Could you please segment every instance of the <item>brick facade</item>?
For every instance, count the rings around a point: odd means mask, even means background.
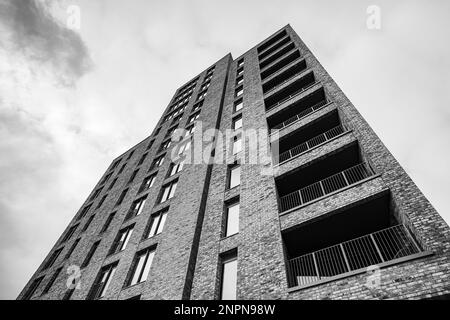
[[[198,120],[202,122],[202,130],[217,129],[223,132],[231,127],[233,118],[242,113],[242,130],[251,129],[270,130],[267,119],[286,111],[295,99],[300,101],[317,90],[323,90],[330,103],[280,130],[278,138],[283,139],[314,123],[333,112],[337,112],[340,121],[349,131],[279,164],[271,164],[277,169],[273,175],[262,174],[270,164],[241,164],[240,185],[232,189],[226,189],[228,164],[190,164],[172,177],[168,177],[170,161],[166,161],[157,170],[149,170],[154,159],[162,153],[159,149],[172,122],[161,119],[152,135],[116,159],[122,160],[114,170],[110,167],[104,174],[113,173],[95,200],[87,200],[17,299],[25,298],[34,280],[43,276],[43,280],[32,295],[32,299],[62,299],[67,290],[68,266],[81,265],[94,242],[101,241],[88,266],[81,270],[81,290],[75,290],[71,299],[86,299],[102,267],[118,262],[113,279],[103,299],[126,299],[139,295],[143,299],[218,299],[220,295],[221,256],[231,250],[237,250],[238,263],[237,282],[237,299],[417,299],[450,294],[450,229],[299,37],[288,25],[263,42],[285,31],[308,68],[268,94],[263,92],[257,45],[235,60],[229,54],[217,62]],[[415,258],[384,266],[380,272],[380,286],[373,288],[366,286],[369,273],[346,274],[335,280],[304,287],[289,287],[287,276],[287,250],[283,238],[288,232],[369,201],[384,198],[388,199],[391,213],[398,223],[405,224],[422,250]],[[299,170],[307,170],[324,159],[352,147],[357,148],[360,158],[374,170],[374,175],[305,204],[280,212],[278,182]],[[264,101],[312,71],[317,82],[300,94],[268,111]],[[132,286],[126,285],[136,253],[147,248],[157,248],[147,280]],[[237,199],[240,204],[239,233],[223,238],[224,208],[229,201]],[[148,239],[142,239],[151,215],[169,208],[163,232]],[[237,63],[244,58],[243,109],[234,113]],[[133,224],[134,228],[129,242],[123,251],[110,255],[109,251],[120,230]],[[180,128],[185,127],[207,71],[198,76],[195,88],[179,123]],[[178,179],[176,194],[172,199],[158,204],[162,186]],[[124,220],[134,201],[146,195],[147,199],[141,214],[129,220]],[[157,174],[153,186],[147,191],[139,192],[142,181],[153,172]],[[57,248],[64,248],[52,267],[45,269],[44,265]],[[62,270],[47,294],[42,292],[56,270],[62,266]],[[69,227],[81,223],[68,241],[62,241]],[[108,217],[114,211],[115,216],[106,232],[99,233]],[[65,255],[76,239],[81,239],[72,254],[65,260]],[[116,207],[116,202],[123,190],[129,188],[123,203]],[[137,167],[141,168],[132,183],[126,184]],[[91,208],[83,218],[79,219],[82,210],[92,202]],[[86,231],[80,232],[91,215],[95,215]],[[142,164],[138,166],[138,161],[148,151],[148,155]],[[110,191],[106,189],[117,176],[117,181]],[[104,195],[108,195],[101,207],[96,208]],[[128,163],[122,173],[118,173],[123,163]],[[242,153],[248,157],[250,152],[247,146]],[[164,115],[170,113],[171,102]],[[132,158],[125,160],[133,149]],[[272,64],[284,58],[279,56]],[[214,153],[220,154],[218,145]],[[154,141],[149,150],[149,141]],[[167,160],[172,146],[167,151]]]

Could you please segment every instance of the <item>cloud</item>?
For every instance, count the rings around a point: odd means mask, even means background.
[[[0,45],[3,50],[22,55],[25,58],[33,72],[38,72],[44,63],[51,68],[53,73],[59,84],[66,86],[71,86],[84,74],[91,68],[91,60],[85,45],[78,34],[72,30],[66,28],[50,14],[48,5],[44,2],[40,2],[33,0],[0,0],[0,31],[4,37]]]

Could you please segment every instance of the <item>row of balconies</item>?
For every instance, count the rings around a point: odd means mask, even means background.
[[[324,87],[316,79],[313,71],[307,67],[306,61],[292,43],[288,34],[282,32],[258,48],[263,92],[269,131],[278,130],[279,135],[271,141],[274,163],[280,170],[275,176],[275,180],[280,218],[305,210],[309,206],[345,191],[367,183],[379,176],[364,156],[356,139],[347,125],[341,122],[338,110],[327,97]],[[394,210],[387,187],[377,198],[354,205],[346,209],[326,214],[318,220],[313,219],[283,230],[282,235],[285,249],[288,286],[294,290],[364,272],[371,265],[385,266],[421,256],[425,254],[406,225],[400,224]],[[311,156],[313,148],[319,150]],[[326,237],[316,236],[325,233]]]

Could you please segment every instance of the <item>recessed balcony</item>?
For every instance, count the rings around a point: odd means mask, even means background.
[[[369,266],[375,266],[382,267],[422,256],[425,254],[409,229],[404,224],[399,224],[397,219],[392,213],[389,193],[339,211],[333,212],[312,221],[300,225],[283,233],[283,239],[287,261],[286,266],[287,270],[288,287],[298,289],[312,286],[365,272]]]
[[[278,59],[287,53],[295,49],[295,47],[294,43],[290,42],[290,43],[283,45],[285,46],[280,47],[270,55],[268,56],[264,59],[260,61],[260,69],[264,69],[264,68]]]
[[[262,85],[264,95],[276,89],[280,86],[294,78],[294,77],[299,75],[307,69],[306,60],[302,59],[274,77],[269,80]]]
[[[316,84],[314,73],[311,71],[300,78],[291,83],[287,84],[281,89],[280,89],[264,99],[266,110],[267,111],[276,107],[277,107],[302,93],[315,84]]]
[[[339,117],[337,111],[334,111],[324,116],[300,129],[293,132],[272,143],[278,143],[278,148],[273,148],[273,156],[276,162],[281,164],[294,158],[314,148],[324,144],[333,139],[349,131],[344,125],[340,123]],[[277,152],[278,150],[278,154],[274,154]]]
[[[272,37],[266,41],[257,48],[258,53],[260,54],[264,52],[267,49],[279,41],[286,36],[287,36],[287,34],[286,30],[282,30],[277,34]]]
[[[289,36],[287,35],[281,39],[277,42],[272,45],[262,52],[260,53],[258,57],[260,61],[261,61],[276,51],[280,48],[285,45],[291,41]]]
[[[320,90],[316,90],[310,94],[284,108],[267,119],[269,130],[280,130],[285,128],[327,105],[329,102],[327,99],[323,88],[318,89]]]
[[[360,154],[358,145],[356,143],[348,146],[334,154],[328,155],[320,160],[311,164],[304,168],[289,172],[276,180],[276,185],[279,198],[279,209],[280,213],[305,205],[319,199],[327,196],[354,185],[374,175],[375,173],[369,164],[363,160]]]
[[[300,59],[301,56],[299,51],[295,49],[294,50],[286,54],[282,57],[278,59],[278,60],[267,66],[262,70],[261,71],[261,79],[264,80],[271,75],[289,64],[296,60]]]

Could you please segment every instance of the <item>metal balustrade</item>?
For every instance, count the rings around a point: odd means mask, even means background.
[[[294,116],[289,118],[283,122],[272,127],[271,130],[279,130],[284,128],[301,119],[315,111],[322,108],[330,103],[332,103],[327,100],[323,100],[308,108],[299,113]]]
[[[279,162],[281,163],[309,150],[314,147],[330,140],[347,131],[345,127],[341,123],[341,125],[335,127],[327,131],[304,142],[286,151],[279,154]]]
[[[267,108],[266,106],[266,111],[268,111],[286,102],[299,95],[313,86],[321,82],[317,81],[314,81],[304,86],[300,89],[296,91],[288,96],[269,106]]]
[[[293,192],[279,198],[280,210],[282,212],[304,204],[326,195],[330,193],[346,187],[373,175],[374,173],[367,163],[363,162],[329,177],[312,184]]]
[[[415,254],[422,251],[415,242],[405,225],[401,224],[382,230],[310,253],[288,260],[287,265],[288,287],[305,286],[320,281],[326,280],[338,275],[358,270],[364,269],[370,266]]]
[[[301,71],[297,72],[291,76],[275,86],[269,89],[264,92],[264,95],[266,95],[271,92],[279,88],[285,84],[286,82],[290,81],[297,76],[311,69],[309,67],[307,70],[306,65]]]

